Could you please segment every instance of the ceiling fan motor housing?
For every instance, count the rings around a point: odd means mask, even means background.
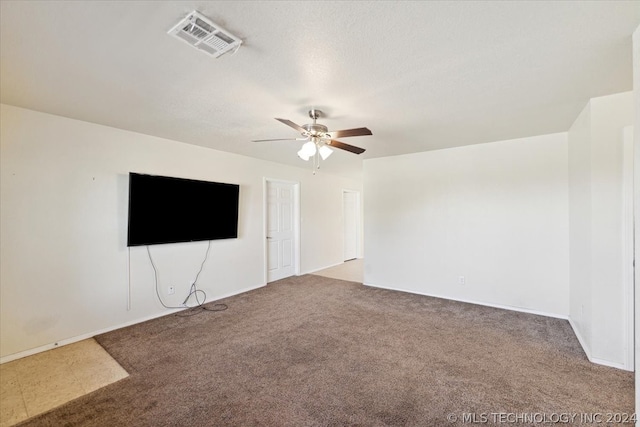
[[[310,136],[320,137],[322,138],[331,136],[328,133],[328,129],[326,126],[319,124],[313,123],[315,124],[306,124],[302,126],[306,131],[306,133]]]

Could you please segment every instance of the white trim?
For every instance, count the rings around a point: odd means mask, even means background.
[[[634,194],[634,159],[633,126],[625,126],[623,130],[623,145],[622,149],[623,155],[623,179],[622,194],[623,198],[622,209],[622,270],[624,297],[623,315],[624,323],[624,370],[634,371],[635,359],[634,324],[635,320],[634,313],[635,294],[634,287]]]
[[[571,317],[569,317],[568,320],[571,327],[583,350],[589,361],[593,362],[593,357],[592,359],[590,347],[588,347],[586,342],[584,338],[582,336],[577,325],[576,325]]]
[[[268,190],[267,185],[269,179],[265,177],[263,180],[263,244],[263,282],[268,284],[268,257],[267,234],[268,209],[267,206],[268,202],[267,191]]]
[[[164,316],[170,315],[187,309],[187,308],[174,310],[170,313],[164,312],[148,316],[115,326],[102,329],[58,341],[20,352],[4,356],[0,358],[0,364],[2,364],[39,353],[81,341],[102,334]],[[246,288],[220,296],[215,299],[211,299],[205,303],[216,301],[264,287],[265,283],[255,286]]]
[[[634,168],[634,220],[639,226],[634,228],[634,240],[640,242],[640,111],[638,107],[640,103],[640,25],[634,31],[632,37],[632,56],[634,111],[634,164],[639,165],[639,167]],[[640,368],[640,292],[635,292],[634,299],[634,319],[635,365]],[[635,374],[635,409],[636,413],[640,413],[640,375]],[[640,268],[634,270],[634,284],[640,284]],[[636,421],[636,425],[640,425],[640,421]]]
[[[618,369],[632,372],[632,370],[627,369],[623,363],[620,363],[608,361],[603,359],[596,358],[593,358],[589,359],[592,363],[600,365],[614,368]]]
[[[374,284],[365,283],[363,285],[377,288],[397,291],[426,296],[443,299],[460,302],[467,303],[501,309],[519,312],[566,320],[569,319],[567,315],[564,315],[519,307],[477,301],[473,300],[457,298],[435,294],[426,293],[398,288],[374,285]]]
[[[345,261],[343,261],[327,266],[323,267],[310,271],[305,272],[298,275],[310,274],[313,274],[319,271],[323,271],[322,270],[334,267],[341,265],[345,263]]]
[[[347,260],[349,261],[344,261],[340,262],[330,265],[302,273],[299,275],[309,274],[313,274],[320,271],[330,268],[345,264],[345,263],[353,261],[351,260]],[[359,257],[355,259],[364,259],[361,257]]]
[[[295,253],[295,258],[294,275],[300,275],[301,261],[301,187],[299,182],[294,183],[294,221]]]
[[[365,286],[391,290],[426,296],[461,302],[501,309],[537,315],[565,320],[567,320],[572,328],[574,333],[585,353],[589,361],[595,364],[611,367],[628,371],[624,364],[591,357],[590,350],[585,344],[585,342],[575,325],[569,316],[518,307],[499,304],[495,304],[451,297],[425,293],[397,288],[373,285],[374,284],[364,283]]]
[[[294,275],[300,276],[301,245],[300,241],[301,231],[301,201],[300,182],[267,177],[263,177],[263,259],[264,283],[268,283],[268,249],[267,245],[268,209],[267,186],[269,182],[289,184],[293,186],[294,196],[294,210],[293,214],[294,228]]]

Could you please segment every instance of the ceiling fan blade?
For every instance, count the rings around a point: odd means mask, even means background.
[[[267,139],[253,140],[250,142],[263,142],[280,141],[292,141],[299,140],[296,138],[284,138],[282,139]]]
[[[350,129],[334,131],[329,132],[332,138],[339,138],[346,137],[359,136],[372,135],[372,131],[365,127]]]
[[[289,120],[278,118],[275,119],[279,121],[282,123],[295,129],[301,133],[303,133],[307,132],[306,129],[305,129]]]
[[[364,152],[366,150],[358,147],[343,143],[339,141],[331,139],[326,142],[331,147],[340,149],[348,151],[356,154],[360,154]]]

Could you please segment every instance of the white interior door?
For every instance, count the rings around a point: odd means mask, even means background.
[[[266,191],[267,195],[267,228],[266,232],[267,244],[267,283],[294,275],[295,271],[296,236],[294,215],[295,207],[295,184],[272,181],[267,181]]]
[[[358,254],[359,232],[359,193],[354,191],[345,191],[343,193],[343,215],[344,237],[344,261],[357,258]]]

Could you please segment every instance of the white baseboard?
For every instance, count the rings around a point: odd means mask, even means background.
[[[570,316],[568,320],[572,328],[574,333],[578,340],[589,361],[596,364],[633,372],[633,369],[631,369],[623,363],[609,361],[604,359],[596,358],[592,356],[590,347],[586,343],[577,326],[574,322]]]
[[[590,362],[596,364],[628,371],[633,371],[622,363],[596,358],[592,357],[590,349],[587,345],[573,321],[569,316],[518,307],[496,304],[464,299],[454,298],[446,296],[419,292],[397,288],[376,285],[365,283],[364,285],[378,288],[410,293],[461,302],[485,306],[513,311],[521,312],[549,317],[561,319],[568,321],[585,354]]]
[[[337,263],[320,268],[313,270],[305,272],[301,272],[300,275],[309,274],[313,274],[319,271],[323,271],[322,270],[334,267],[344,264],[344,261],[342,261]]]
[[[601,365],[618,369],[633,372],[633,370],[628,369],[623,363],[613,362],[606,360],[593,357],[589,359],[592,363]]]
[[[166,312],[159,313],[114,326],[98,330],[88,333],[61,340],[41,346],[20,352],[4,356],[0,358],[0,364],[2,364],[39,353],[88,339],[98,335],[157,318],[188,309],[183,309],[172,309],[170,313]],[[246,288],[216,297],[215,299],[209,299],[204,303],[209,303],[260,288],[265,286],[265,284],[261,284],[256,286]]]
[[[520,312],[565,320],[568,320],[568,316],[564,315],[519,307],[490,303],[467,299],[457,298],[429,293],[420,292],[398,288],[383,286],[379,286],[367,283],[363,285],[378,288],[392,290],[420,295],[461,302],[507,310]]]
[[[587,357],[589,361],[593,362],[593,360],[591,356],[591,352],[590,348],[587,344],[580,332],[579,329],[570,316],[568,320],[573,331]]]

